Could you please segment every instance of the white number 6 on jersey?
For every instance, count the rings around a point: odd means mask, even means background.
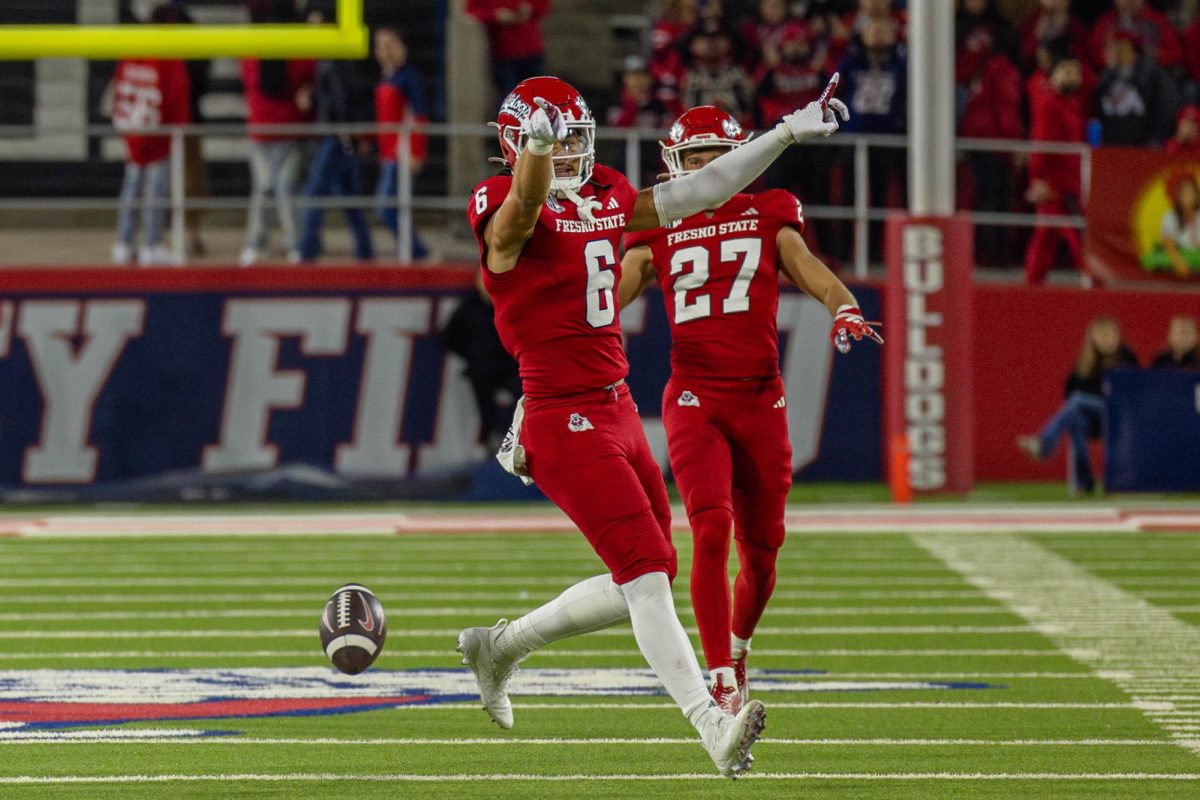
[[[612,243],[607,240],[594,240],[587,243],[584,250],[585,261],[588,272],[586,295],[587,310],[586,315],[587,322],[594,328],[606,327],[615,320],[615,304],[612,290],[616,282],[615,269],[617,261]]]
[[[485,212],[487,208],[487,200],[486,195],[487,187],[483,186],[474,194],[475,211],[477,215]]]

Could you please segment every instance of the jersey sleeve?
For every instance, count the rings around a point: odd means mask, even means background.
[[[483,232],[488,220],[497,211],[509,192],[512,184],[512,175],[500,175],[489,178],[477,185],[468,204],[468,220],[482,249],[483,243]]]
[[[484,240],[484,231],[489,219],[499,208],[510,190],[512,182],[512,175],[499,175],[489,178],[477,185],[469,201],[467,210],[468,220],[478,244],[480,256],[480,265],[483,269],[485,276],[492,275],[486,267],[486,244]]]
[[[758,195],[763,202],[759,209],[763,216],[776,222],[782,227],[793,227],[801,233],[805,231],[805,221],[801,202],[791,193],[782,189],[772,189]]]

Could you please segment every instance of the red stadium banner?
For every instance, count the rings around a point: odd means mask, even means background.
[[[1093,153],[1091,188],[1086,214],[1085,255],[1090,271],[1107,281],[1164,281],[1200,283],[1200,163],[1195,159],[1172,157],[1158,150],[1135,148],[1100,148]]]
[[[885,307],[885,442],[906,436],[909,454],[908,486],[916,493],[968,493],[974,484],[971,379],[971,321],[973,229],[967,215],[948,217],[893,217],[887,222],[886,245],[888,284]]]

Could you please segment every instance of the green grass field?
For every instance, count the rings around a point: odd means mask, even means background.
[[[517,615],[603,568],[581,536],[561,533],[290,534],[286,527],[222,536],[223,519],[195,517],[196,535],[22,535],[0,539],[0,797],[253,797],[724,798],[1179,798],[1200,796],[1200,539],[1186,532],[882,532],[808,531],[793,533],[780,557],[778,587],[754,643],[750,677],[769,713],[753,773],[738,782],[721,781],[679,711],[662,695],[646,693],[648,679],[628,625],[556,644],[530,657],[513,681],[516,727],[501,732],[461,689],[469,679],[453,650],[458,629]],[[375,666],[357,679],[330,670],[317,641],[317,618],[328,593],[346,581],[362,581],[379,595],[389,616],[389,642]],[[675,594],[681,617],[697,643],[687,590],[688,541],[677,535],[682,567]],[[288,712],[297,698],[339,713],[252,716]],[[228,717],[195,710],[219,698]]]

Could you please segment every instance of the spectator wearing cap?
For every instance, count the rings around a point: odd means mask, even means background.
[[[1048,67],[1049,63],[1039,63],[1038,50],[1042,44],[1063,40],[1067,54],[1082,61],[1090,60],[1088,56],[1088,29],[1079,19],[1070,13],[1070,0],[1039,0],[1039,8],[1027,16],[1020,26],[1018,33],[1020,44],[1020,66],[1027,72]]]
[[[696,25],[698,10],[697,0],[664,0],[659,18],[655,20],[650,33],[650,56],[647,63],[647,68],[654,80],[656,96],[663,104],[671,118],[678,116],[683,110],[679,99],[686,68],[682,44],[689,31]]]
[[[1200,106],[1188,105],[1182,108],[1177,116],[1175,132],[1171,139],[1167,142],[1165,147],[1167,154],[1173,157],[1194,159],[1200,162]]]
[[[785,115],[818,98],[829,77],[814,67],[807,26],[801,20],[792,20],[785,26],[778,48],[760,69],[756,91],[760,127],[767,128],[775,125]],[[768,169],[765,176],[766,184],[773,188],[784,188],[800,196],[805,204],[826,204],[829,200],[829,172],[839,153],[838,149],[813,145],[802,148],[788,148]],[[804,231],[812,246],[832,233],[832,228],[826,221],[810,220]]]
[[[641,56],[630,56],[625,60],[621,78],[622,88],[618,104],[609,109],[607,117],[609,126],[624,128],[643,128],[658,129],[666,126],[670,119],[668,110],[663,102],[654,93],[654,81],[647,67],[646,61]]]
[[[1200,370],[1200,339],[1195,318],[1187,315],[1175,315],[1169,321],[1166,346],[1152,361],[1150,367],[1158,369],[1183,369]]]
[[[662,100],[656,93],[653,79],[643,58],[635,55],[625,60],[621,78],[622,86],[619,102],[609,108],[607,116],[608,124],[614,127],[659,130],[668,126],[675,115],[671,114]],[[641,186],[653,183],[659,171],[659,146],[652,140],[644,140],[639,144]],[[625,170],[628,174],[633,167],[625,163]]]
[[[521,81],[541,74],[543,70],[544,46],[540,24],[542,19],[550,13],[550,0],[466,0],[466,13],[484,25],[489,42],[493,81],[502,99]]]
[[[1175,83],[1163,68],[1143,53],[1139,33],[1119,27],[1112,32],[1107,44],[1108,67],[1100,76],[1097,91],[1097,115],[1103,126],[1103,143],[1107,145],[1126,146],[1160,145],[1170,137],[1179,104],[1179,98]]]
[[[1083,142],[1088,109],[1080,95],[1083,79],[1082,64],[1064,52],[1051,67],[1045,89],[1030,96],[1030,139],[1037,142]],[[1029,182],[1026,198],[1039,216],[1079,214],[1081,191],[1080,158],[1075,155],[1034,152],[1029,159]],[[1067,244],[1075,268],[1083,269],[1082,245],[1079,232],[1072,228],[1038,225],[1035,229],[1027,247],[1025,259],[1025,281],[1031,285],[1041,284],[1056,261],[1061,244]]]
[[[1146,56],[1163,67],[1174,68],[1183,64],[1183,48],[1178,32],[1165,16],[1147,5],[1145,0],[1113,0],[1113,9],[1100,17],[1091,28],[1090,47],[1092,60],[1097,69],[1103,69],[1108,63],[1108,48],[1110,40],[1117,31],[1126,31],[1135,34]]]
[[[753,127],[755,109],[752,82],[738,62],[739,50],[737,38],[722,20],[704,19],[690,36],[686,45],[689,56],[688,68],[683,81],[681,100],[685,109],[706,104],[716,106],[728,112],[746,127]]]
[[[997,12],[992,0],[963,0],[956,21],[956,67],[958,135],[969,138],[996,139],[1022,139],[1025,132],[1022,118],[1023,88],[1021,75],[1010,57],[1016,37],[1011,27]],[[1007,153],[972,151],[967,154],[974,191],[974,208],[982,211],[1001,212],[1010,211],[1014,200],[1013,157]],[[977,260],[1005,258],[1007,231],[994,226],[978,226],[975,239]]]

